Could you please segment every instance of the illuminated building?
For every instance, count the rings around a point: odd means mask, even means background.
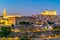
[[[49,10],[51,11],[47,10],[40,13],[43,15],[56,15],[56,10]]]
[[[3,16],[0,16],[0,25],[4,25],[2,24],[7,25],[11,25],[16,23],[16,17],[22,17],[19,15],[7,15],[6,9],[4,9],[3,12]]]
[[[6,9],[4,9],[3,12],[3,16],[0,16],[0,25],[9,25],[7,26],[14,24],[15,25],[19,25],[19,22],[24,21],[31,22],[29,23],[34,23],[35,18],[30,16],[26,16],[14,15],[7,15]]]

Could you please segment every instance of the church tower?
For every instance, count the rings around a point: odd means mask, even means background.
[[[4,9],[3,12],[3,17],[6,18],[6,9]]]

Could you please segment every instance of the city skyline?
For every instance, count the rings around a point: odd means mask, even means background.
[[[40,12],[46,10],[46,9],[49,10],[56,10],[58,15],[59,13],[60,15],[60,7],[59,9],[60,5],[60,0],[0,0],[0,15],[1,15],[4,8],[7,10],[7,14],[14,14],[27,15],[25,16],[30,15],[39,14]]]

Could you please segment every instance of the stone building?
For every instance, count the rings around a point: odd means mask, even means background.
[[[47,11],[42,11],[41,14],[44,15],[56,15],[56,10],[45,10]]]
[[[7,15],[6,9],[3,10],[3,14],[4,15],[0,16],[0,25],[9,25],[9,26],[13,24],[15,25],[16,21],[16,17],[22,17],[19,15]]]
[[[16,24],[19,25],[19,22],[26,21],[24,22],[34,23],[35,22],[35,18],[31,16],[23,16],[21,17],[16,17]]]

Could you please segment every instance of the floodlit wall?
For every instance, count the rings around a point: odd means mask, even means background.
[[[47,10],[40,13],[43,15],[56,15],[56,11],[54,10],[52,10],[50,11]]]

